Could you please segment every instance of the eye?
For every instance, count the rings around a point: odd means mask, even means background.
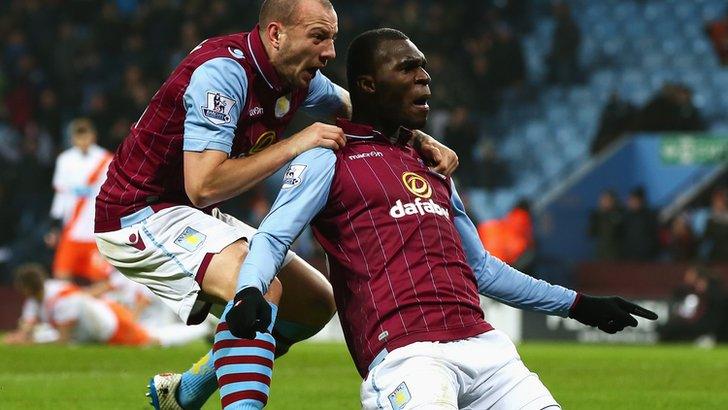
[[[320,32],[316,32],[312,34],[312,36],[314,44],[318,44],[328,39],[328,36],[325,34]]]
[[[410,72],[420,66],[420,64],[416,62],[407,62],[409,63],[405,63],[402,67],[402,71],[406,72]]]

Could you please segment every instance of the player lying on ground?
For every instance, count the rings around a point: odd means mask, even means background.
[[[254,229],[240,221],[215,209],[215,205],[255,186],[300,153],[317,146],[338,149],[346,143],[340,127],[317,123],[282,141],[278,140],[299,108],[319,119],[350,114],[349,94],[318,71],[335,57],[334,41],[338,28],[336,13],[328,0],[266,0],[261,7],[259,24],[250,31],[208,39],[191,51],[163,84],[115,154],[96,203],[95,227],[98,249],[114,267],[132,279],[152,289],[188,324],[203,319],[214,303],[221,309],[233,298],[240,267],[247,251],[246,238],[252,237]],[[213,360],[205,359],[195,370],[174,378],[153,378],[166,384],[160,388],[153,383],[150,393],[156,406],[199,408],[220,383],[223,407],[244,406],[260,409],[267,400],[274,352],[283,353],[291,344],[314,334],[326,324],[335,311],[332,289],[322,274],[292,253],[288,253],[278,278],[291,290],[282,296],[268,295],[269,302],[281,306],[272,334],[259,334],[257,340],[229,340],[217,346]],[[456,155],[426,135],[418,134],[418,148],[448,174],[458,164]],[[218,333],[228,334],[223,326]]]
[[[146,329],[154,329],[153,332],[159,331],[164,332],[166,341],[172,341],[176,344],[182,344],[202,338],[208,338],[214,335],[214,329],[218,321],[214,316],[210,315],[199,325],[187,325],[181,321],[178,315],[174,312],[158,297],[145,286],[131,280],[127,277],[113,268],[108,279],[83,289],[87,294],[116,302],[127,308],[132,313],[133,319]]]
[[[205,329],[188,327],[182,330],[175,326],[144,326],[136,320],[129,309],[112,300],[93,297],[77,286],[65,280],[48,279],[44,268],[37,264],[28,264],[20,267],[16,272],[15,284],[18,291],[26,297],[18,330],[7,335],[3,342],[10,344],[20,344],[40,342],[71,343],[92,343],[145,346],[152,345],[171,346],[186,343],[205,336]],[[41,340],[35,337],[34,332],[39,325],[47,325]]]
[[[655,320],[656,314],[617,297],[601,298],[586,295],[527,276],[485,252],[450,178],[431,171],[408,144],[413,128],[422,128],[427,120],[430,78],[425,69],[426,58],[403,33],[387,28],[363,33],[352,42],[347,55],[347,77],[353,105],[352,121],[338,121],[347,137],[347,145],[336,151],[317,147],[296,157],[287,171],[278,198],[251,241],[250,250],[241,270],[235,304],[225,318],[232,334],[218,335],[216,345],[233,336],[252,337],[269,326],[270,308],[262,296],[285,257],[287,248],[309,223],[328,257],[331,281],[349,350],[362,377],[361,402],[365,409],[425,408],[430,409],[540,409],[560,407],[535,374],[526,369],[510,339],[485,321],[479,302],[479,293],[523,309],[570,317],[613,334],[638,323],[633,314]]]

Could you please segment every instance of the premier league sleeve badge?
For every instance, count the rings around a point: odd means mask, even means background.
[[[226,124],[231,122],[231,117],[229,114],[236,102],[235,100],[218,92],[211,92],[207,91],[206,106],[201,107],[203,116],[209,120],[212,124],[219,125]]]

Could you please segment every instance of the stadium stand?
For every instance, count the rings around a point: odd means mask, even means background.
[[[728,132],[728,122],[723,115],[728,109],[728,71],[723,67],[706,30],[726,17],[725,2],[718,0],[674,1],[578,0],[561,3],[521,0],[497,1],[371,1],[340,0],[335,3],[340,16],[339,57],[325,72],[336,81],[343,83],[343,51],[357,32],[376,26],[393,26],[409,32],[428,56],[428,69],[433,78],[431,134],[446,137],[451,114],[466,106],[469,120],[473,122],[478,147],[463,153],[477,168],[494,161],[494,168],[510,175],[502,185],[490,178],[463,178],[471,213],[480,222],[504,216],[521,198],[533,201],[538,214],[540,201],[591,160],[589,151],[600,126],[600,114],[614,94],[639,111],[667,84],[683,85],[695,111],[711,133]],[[7,233],[0,242],[0,282],[8,282],[11,268],[29,259],[48,263],[53,255],[41,240],[49,228],[50,180],[55,155],[67,146],[66,125],[73,117],[88,116],[98,125],[101,145],[113,150],[172,66],[204,37],[248,29],[256,19],[258,0],[198,2],[116,0],[75,2],[70,6],[49,0],[13,0],[0,3],[0,177],[1,217]],[[559,52],[559,43],[577,54],[568,81],[553,81],[554,59],[568,62],[571,54]],[[232,202],[230,212],[259,212],[262,203],[259,192]]]
[[[555,186],[587,160],[591,136],[596,135],[600,112],[615,91],[628,102],[638,106],[644,105],[666,83],[681,83],[693,90],[693,103],[708,120],[712,132],[728,131],[728,125],[722,117],[728,107],[728,97],[722,91],[728,83],[728,73],[721,65],[703,28],[706,24],[725,15],[725,2],[713,0],[683,2],[673,1],[609,1],[591,2],[584,0],[568,3],[581,32],[579,65],[585,76],[583,84],[546,85],[547,70],[544,62],[551,47],[556,21],[545,9],[536,18],[535,29],[523,39],[529,78],[539,90],[537,98],[530,102],[517,101],[502,107],[498,120],[505,133],[500,144],[502,156],[518,164],[515,189],[496,193],[495,200],[483,203],[495,208],[492,212],[501,216],[520,196],[531,197],[547,188]],[[528,150],[534,144],[538,144],[540,150]]]

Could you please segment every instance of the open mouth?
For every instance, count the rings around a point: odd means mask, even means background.
[[[428,103],[428,101],[430,97],[429,95],[425,95],[419,98],[418,98],[413,101],[413,105],[414,105],[421,108],[429,108]]]

